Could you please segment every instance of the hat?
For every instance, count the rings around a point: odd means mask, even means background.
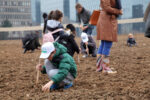
[[[81,37],[82,41],[84,42],[88,42],[88,35],[86,33],[82,32]]]
[[[48,42],[42,45],[40,58],[47,59],[55,49],[55,48],[52,42]]]

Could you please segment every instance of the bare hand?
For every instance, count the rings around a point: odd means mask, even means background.
[[[42,91],[47,92],[49,92],[50,88],[53,84],[54,82],[52,80],[50,81],[42,87]]]
[[[87,49],[86,47],[86,52],[89,53],[88,47]]]
[[[81,26],[80,25],[80,29],[83,31],[87,29],[89,27],[87,26],[83,26],[85,27]]]
[[[122,11],[121,9],[120,14],[123,15],[123,10]]]
[[[80,27],[81,31],[83,28],[83,26],[81,24]]]
[[[87,29],[88,27],[89,26],[84,26],[86,27],[83,27],[82,31],[83,29],[83,31]]]
[[[36,70],[42,71],[43,69],[41,64],[39,64],[36,66]]]
[[[88,46],[88,42],[85,42],[85,45]]]

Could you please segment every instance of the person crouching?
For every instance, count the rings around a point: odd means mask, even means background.
[[[134,38],[133,34],[130,34],[128,35],[127,46],[131,47],[136,45],[136,42]]]
[[[85,58],[89,55],[90,55],[91,53],[92,57],[96,57],[96,52],[97,54],[96,48],[96,44],[93,38],[91,37],[93,36],[88,36],[87,34],[83,32],[81,35],[82,42],[80,43],[81,51],[83,54],[83,58]]]
[[[42,52],[40,56],[40,58],[45,59],[45,62],[43,67],[41,64],[38,64],[36,67],[36,69],[41,71],[43,74],[47,74],[50,80],[49,82],[42,87],[42,91],[48,91],[62,88],[65,89],[69,88],[73,85],[73,81],[76,77],[77,72],[77,68],[74,59],[67,53],[67,49],[62,45],[56,42],[55,43],[49,42],[48,42],[42,45]]]

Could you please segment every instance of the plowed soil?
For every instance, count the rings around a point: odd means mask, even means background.
[[[0,41],[0,100],[150,100],[150,39],[145,38],[143,34],[136,34],[135,37],[137,41],[137,47],[127,47],[126,45],[127,35],[120,35],[118,43],[114,43],[111,53],[110,58],[111,62],[111,66],[118,72],[115,74],[107,74],[96,72],[96,58],[88,57],[90,58],[84,59],[80,54],[81,64],[77,64],[78,70],[78,76],[75,81],[73,87],[67,90],[63,90],[55,91],[49,93],[45,93],[40,90],[42,86],[49,81],[47,75],[40,74],[40,78],[38,86],[35,84],[36,78],[36,72],[35,67],[38,62],[38,58],[40,54],[40,50],[35,50],[34,53],[27,52],[26,54],[21,53],[23,52],[21,40],[16,40]],[[75,54],[75,59],[77,62],[77,57]],[[80,41],[79,39],[76,40]]]

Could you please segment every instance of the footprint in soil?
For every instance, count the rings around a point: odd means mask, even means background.
[[[137,57],[137,59],[145,59],[142,57]]]

